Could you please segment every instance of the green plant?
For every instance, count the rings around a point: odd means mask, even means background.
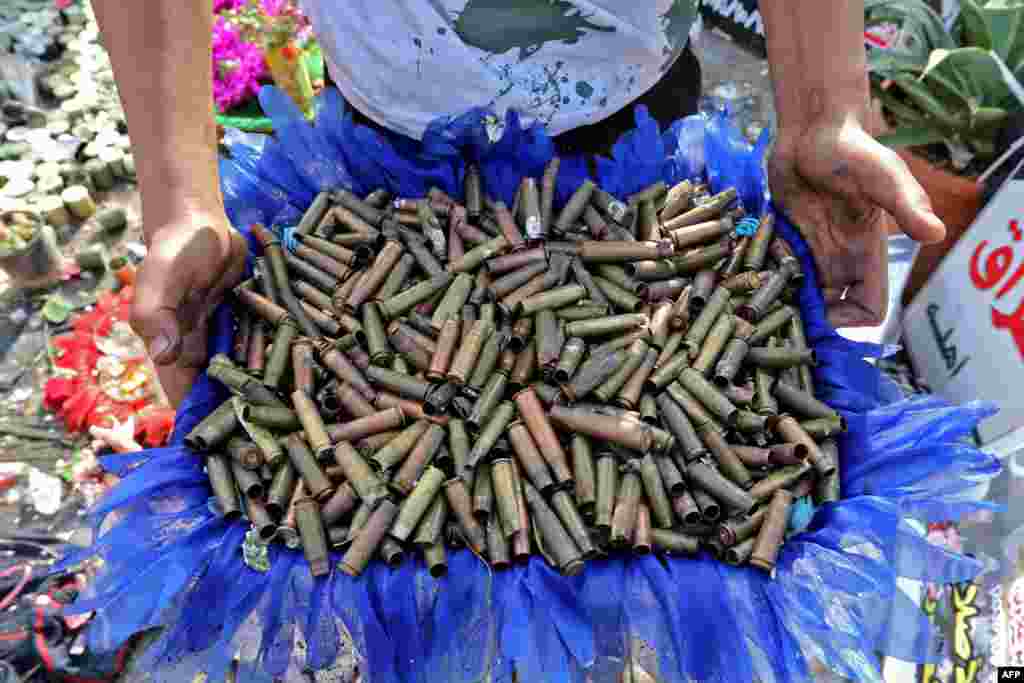
[[[1024,75],[1024,0],[961,0],[961,13],[951,33],[946,31],[941,18],[923,0],[865,0],[866,23],[869,27],[896,26],[902,39],[898,45],[886,50],[874,50],[869,56],[873,90],[895,127],[881,139],[892,147],[946,143],[957,156],[985,160],[996,156],[995,139],[1010,113],[1022,109],[1018,79]]]

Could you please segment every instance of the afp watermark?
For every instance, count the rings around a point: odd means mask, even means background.
[[[1010,681],[1019,683],[1024,682],[1024,667],[1015,666],[1011,667],[1007,666],[1008,667],[997,667],[997,682]]]

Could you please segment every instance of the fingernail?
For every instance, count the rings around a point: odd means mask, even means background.
[[[171,348],[172,342],[168,336],[162,334],[155,338],[151,344],[150,349],[151,356],[155,360],[159,360],[161,356]]]

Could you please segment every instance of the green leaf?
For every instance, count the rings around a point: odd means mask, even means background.
[[[865,24],[869,27],[881,24],[894,24],[900,27],[903,38],[902,44],[888,50],[870,50],[869,55],[869,65],[872,71],[885,75],[891,74],[898,70],[915,69],[919,71],[923,69],[932,51],[936,49],[951,49],[958,46],[946,30],[941,17],[922,0],[865,0]]]
[[[913,127],[900,127],[889,133],[877,137],[880,143],[893,148],[920,146],[925,146],[942,142],[945,138],[938,129],[929,126]]]
[[[989,51],[979,48],[958,48],[960,49],[936,51],[920,81],[931,90],[938,83],[945,87],[947,80],[958,84],[963,95],[977,106],[1003,107],[1011,103],[1013,97],[993,56]]]
[[[1007,65],[1010,70],[1015,73],[1024,65],[1024,0],[961,0],[961,9],[956,26],[962,47],[975,47],[994,50]]]

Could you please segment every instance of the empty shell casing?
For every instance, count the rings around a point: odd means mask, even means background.
[[[508,381],[507,375],[502,372],[496,372],[491,375],[476,401],[467,421],[474,429],[478,429],[489,421],[491,415],[503,398]]]
[[[292,401],[299,419],[303,427],[307,441],[318,459],[323,459],[330,452],[332,443],[316,405],[308,394],[298,390],[292,393]]]
[[[278,467],[274,474],[267,492],[267,499],[266,506],[270,514],[276,518],[282,517],[288,508],[296,488],[297,478],[296,472],[290,461],[286,461]]]
[[[597,287],[608,300],[616,307],[626,311],[633,312],[637,311],[643,303],[640,297],[616,283],[604,277],[595,276],[593,279]]]
[[[354,442],[367,437],[387,432],[404,426],[406,417],[404,411],[399,407],[389,407],[352,421],[331,425],[327,427],[328,434],[333,442],[345,441]]]
[[[562,524],[580,551],[582,559],[587,560],[596,557],[596,549],[591,540],[585,523],[576,505],[572,494],[565,490],[557,490],[552,495],[550,502],[551,506],[555,511]]]
[[[473,468],[486,459],[491,450],[505,431],[515,414],[515,407],[511,402],[501,401],[491,412],[485,425],[478,435],[476,441],[470,451],[467,466]]]
[[[302,479],[310,496],[315,499],[322,501],[330,496],[332,492],[331,483],[304,440],[297,434],[292,434],[284,441],[290,461]]]
[[[225,401],[198,424],[185,438],[185,444],[191,449],[203,452],[212,450],[226,442],[239,426],[238,416],[232,401]]]
[[[393,357],[393,352],[388,344],[388,338],[378,304],[372,301],[366,303],[362,308],[362,324],[371,361],[375,365],[389,365]]]
[[[586,343],[581,337],[569,337],[565,342],[561,350],[553,376],[554,380],[561,384],[567,383],[575,373],[586,351]]]
[[[570,485],[573,481],[572,474],[568,466],[568,458],[560,443],[542,404],[534,391],[530,386],[516,393],[514,400],[522,419],[538,447],[542,455],[549,465],[559,485]],[[554,411],[561,406],[552,406],[550,410]]]
[[[350,416],[358,418],[373,414],[377,410],[364,398],[363,394],[358,391],[351,385],[347,383],[334,380],[336,384],[336,388],[333,395],[338,403],[338,411],[344,409]]]
[[[519,272],[530,266],[548,263],[548,253],[544,247],[537,246],[531,249],[524,249],[501,256],[490,258],[486,263],[487,272],[493,276],[502,275],[506,273]],[[503,240],[507,246],[507,241],[503,238],[497,238]],[[521,284],[525,284],[527,280],[523,280]]]
[[[671,528],[673,524],[673,513],[667,490],[661,476],[660,469],[655,458],[652,454],[646,453],[640,461],[639,469],[644,489],[655,525],[661,528]]]
[[[781,415],[775,425],[775,431],[788,443],[796,443],[805,445],[807,449],[807,458],[821,476],[828,475],[836,468],[837,464],[825,455],[810,434],[790,415]]]
[[[724,281],[737,275],[743,267],[744,260],[751,241],[751,237],[743,236],[736,241],[728,258],[724,265],[719,270],[719,274]]]
[[[466,206],[466,210],[470,218],[474,220],[478,219],[483,210],[483,195],[480,171],[476,164],[467,164],[463,184]]]
[[[595,187],[593,181],[585,178],[573,193],[556,220],[555,228],[559,233],[569,231],[581,218],[589,203]]]
[[[502,200],[494,201],[493,210],[494,218],[502,235],[505,237],[509,245],[514,249],[519,249],[524,245],[525,241],[521,232],[514,219],[513,213]]]
[[[480,356],[485,343],[493,332],[493,324],[486,320],[481,319],[476,321],[459,342],[457,351],[451,363],[446,377],[448,381],[460,386],[464,385],[468,382]]]
[[[793,501],[793,497],[791,493],[783,488],[774,493],[763,522],[754,542],[753,549],[749,559],[749,564],[762,570],[770,572],[774,569],[777,557],[783,543]]]
[[[691,491],[687,490],[682,493],[672,498],[672,505],[677,517],[685,524],[697,524],[702,522],[702,518],[701,511]]]
[[[632,470],[628,470],[623,476],[618,489],[611,524],[610,541],[613,546],[623,547],[631,543],[636,520],[636,512],[642,493],[642,483],[638,474]]]
[[[448,517],[449,509],[446,497],[442,495],[436,495],[419,522],[412,540],[413,544],[422,548],[438,542],[443,542],[443,533]]]
[[[587,293],[587,297],[597,305],[607,309],[610,305],[608,298],[598,286],[592,275],[583,262],[579,258],[574,258],[571,263],[571,267],[577,282],[585,288]]]
[[[770,278],[772,274],[771,271],[747,271],[733,275],[722,281],[722,286],[737,295],[752,291],[759,290]]]
[[[641,201],[638,206],[638,219],[637,223],[638,235],[638,239],[645,242],[650,241],[656,241],[662,239],[661,226],[655,208],[654,203],[650,201]]]
[[[427,467],[443,444],[445,437],[445,429],[438,424],[431,424],[421,439],[417,442],[396,473],[389,483],[392,488],[405,495],[409,494]]]
[[[457,317],[468,300],[474,286],[474,277],[466,273],[459,273],[450,284],[443,297],[434,310],[431,320],[431,325],[436,331],[440,332],[446,320],[453,317]]]
[[[700,431],[700,437],[709,450],[719,469],[726,477],[743,489],[749,489],[753,482],[751,475],[745,464],[726,441],[723,435],[709,425]]]
[[[727,312],[723,312],[718,318],[705,338],[698,354],[691,367],[707,377],[724,350],[727,343],[731,339],[736,327],[735,318]]]
[[[217,454],[209,454],[206,458],[206,468],[211,487],[217,500],[222,516],[228,519],[237,519],[241,514],[241,508],[239,498],[236,489],[236,484],[229,461],[225,456]]]
[[[539,190],[535,179],[527,176],[523,178],[520,187],[521,211],[526,238],[531,241],[541,240],[545,237],[545,233],[540,204]]]
[[[715,286],[717,279],[717,274],[715,270],[708,268],[700,271],[694,276],[688,304],[691,317],[696,318],[706,306],[708,301],[715,290]]]
[[[458,477],[447,480],[444,485],[445,493],[451,511],[465,541],[475,553],[481,554],[486,542],[484,530],[474,516],[472,509],[472,498],[465,481]]]
[[[352,386],[368,401],[373,401],[376,397],[376,390],[370,385],[362,371],[357,367],[339,350],[330,346],[326,340],[319,340],[316,345],[320,356],[321,363],[337,377]]]
[[[808,463],[787,466],[776,469],[764,478],[756,482],[749,492],[752,497],[759,502],[767,501],[777,490],[791,487],[808,474],[813,469]]]
[[[264,463],[263,455],[259,448],[252,442],[246,439],[237,436],[229,439],[225,446],[225,451],[227,455],[234,463],[238,463],[243,468],[251,470],[260,470]]]
[[[721,557],[722,561],[733,566],[740,566],[747,563],[750,558],[756,539],[750,538],[728,548],[724,548]]]
[[[648,316],[641,314],[625,314],[571,322],[566,325],[565,334],[570,337],[589,337],[609,335],[628,331],[645,326],[649,323]]]
[[[291,347],[291,357],[295,389],[300,390],[311,396],[315,390],[315,349],[311,340],[303,338],[295,341]],[[294,429],[298,427],[290,427]]]
[[[372,264],[349,295],[345,305],[348,311],[354,311],[371,298],[383,284],[387,277],[402,255],[403,251],[402,245],[396,241],[388,240],[380,251]]]
[[[735,510],[746,513],[750,511],[757,502],[752,492],[748,493],[725,477],[704,458],[687,464],[687,474],[692,483],[700,489],[711,495],[717,500]]]
[[[579,252],[580,258],[584,263],[604,263],[617,264],[635,261],[660,259],[672,256],[674,251],[671,240],[659,240],[657,241],[585,241],[580,244]]]
[[[718,389],[698,372],[692,368],[686,368],[680,374],[678,380],[681,385],[704,405],[709,411],[728,425],[733,425],[737,418],[738,409]]]
[[[490,517],[483,522],[485,529],[488,561],[495,570],[505,570],[511,567],[511,549],[509,540],[504,533],[500,521],[494,517]]]
[[[279,323],[274,336],[271,350],[267,357],[263,375],[264,384],[272,388],[278,388],[288,369],[291,358],[291,346],[298,333],[298,328],[292,319],[289,317],[284,319]]]
[[[358,497],[354,489],[349,482],[345,482],[335,490],[334,494],[323,504],[321,511],[321,515],[326,526],[331,526],[337,522],[350,512],[355,509],[359,501]]]
[[[474,483],[472,487],[472,507],[474,516],[484,524],[493,511],[495,498],[492,479],[490,475],[490,463],[484,462],[477,465],[475,469]]]
[[[829,417],[807,420],[800,423],[805,432],[814,439],[826,439],[846,432],[847,428],[846,419],[836,414]]]
[[[774,236],[774,214],[768,213],[761,217],[758,228],[752,239],[744,260],[744,266],[746,270],[762,270],[768,251],[769,244]]]
[[[499,521],[506,537],[510,537],[514,534],[522,530],[515,487],[516,483],[512,459],[500,458],[493,461],[490,466],[490,471],[493,492],[497,506]]]
[[[618,369],[593,391],[594,395],[603,402],[609,402],[619,391],[644,362],[649,349],[648,344],[641,339],[633,342],[627,351],[625,359]]]
[[[737,192],[735,188],[728,188],[712,197],[707,201],[684,212],[669,222],[666,226],[670,229],[675,229],[709,220],[718,216],[737,198]]]
[[[451,273],[443,272],[419,283],[408,289],[380,302],[380,310],[385,319],[392,320],[407,312],[419,304],[429,299],[450,286],[455,276]]]
[[[529,480],[538,490],[547,493],[556,487],[546,461],[541,454],[529,431],[524,423],[517,421],[508,426],[508,437],[521,469]]]
[[[747,515],[735,516],[721,523],[718,530],[718,537],[725,547],[729,547],[753,537],[759,530],[764,520],[768,507],[763,505]]]
[[[429,380],[436,382],[444,382],[460,338],[461,322],[457,317],[449,317],[442,325],[436,349],[432,357],[430,366],[426,375]]]
[[[678,276],[696,272],[704,268],[712,267],[716,263],[730,254],[731,250],[730,240],[728,238],[721,241],[704,246],[691,249],[676,254],[672,259]]]
[[[415,401],[421,401],[425,400],[433,385],[427,382],[383,368],[377,367],[369,367],[366,372],[367,376],[374,384]]]
[[[701,488],[697,487],[692,492],[695,502],[700,510],[701,514],[701,518],[705,523],[712,524],[716,523],[722,516],[722,507],[715,498]]]
[[[297,501],[295,507],[295,514],[296,524],[301,538],[305,557],[310,566],[311,573],[315,577],[325,576],[330,573],[328,540],[321,517],[319,506],[315,500],[307,497]]]
[[[488,287],[495,299],[502,299],[510,294],[543,276],[548,268],[545,256],[545,260],[536,261],[507,273],[492,281]],[[523,252],[517,252],[509,256],[517,256]]]
[[[671,456],[667,455],[654,456],[655,461],[660,473],[665,489],[670,497],[676,497],[684,494],[686,490],[686,483],[678,466]]]
[[[737,315],[752,323],[760,321],[785,290],[791,278],[791,271],[781,270],[775,272],[762,287],[755,291],[749,300],[737,307],[736,311]]]
[[[637,420],[623,420],[614,416],[602,414],[586,409],[561,406],[552,406],[549,410],[551,421],[570,431],[578,432],[602,440],[608,441],[644,453],[655,447],[653,427]]]
[[[572,469],[575,481],[574,489],[576,504],[584,518],[594,518],[597,495],[597,488],[596,467],[590,443],[586,437],[578,434],[574,434],[570,444],[570,449],[572,456]],[[544,491],[544,487],[538,486],[539,490]]]
[[[582,364],[569,382],[562,384],[562,390],[570,401],[576,401],[585,397],[614,374],[624,361],[626,356],[625,351],[618,350],[606,353],[592,353],[589,359]]]
[[[509,247],[510,243],[506,237],[499,236],[476,246],[468,251],[460,258],[451,261],[448,266],[448,270],[453,273],[467,273],[475,270],[482,264],[487,263],[489,271],[493,274],[504,271],[491,269],[490,264],[494,261],[510,257],[503,257],[497,256]]]
[[[523,482],[524,494],[531,513],[531,521],[542,539],[545,548],[556,564],[558,569],[567,575],[573,576],[579,573],[583,567],[582,551],[578,548],[557,515],[548,505],[537,490],[528,482]]]
[[[808,449],[803,443],[789,443],[787,444],[776,444],[769,447],[770,460],[773,464],[784,465],[797,465],[802,464],[807,457]]]
[[[780,404],[802,418],[809,419],[818,419],[835,420],[839,416],[833,409],[810,394],[782,381],[776,381],[773,392]]]
[[[655,399],[662,418],[666,426],[676,438],[676,443],[687,461],[695,460],[705,455],[707,451],[695,428],[683,409],[674,399],[668,391],[659,395]]]
[[[354,488],[362,501],[367,504],[374,504],[384,493],[384,484],[361,455],[347,442],[339,442],[334,449],[334,456],[336,464],[344,471],[345,478]]]
[[[398,508],[392,501],[385,498],[378,503],[364,526],[354,538],[341,562],[340,567],[345,573],[351,576],[357,576],[361,574],[377,551],[398,513]]]
[[[423,558],[424,563],[432,577],[439,578],[446,576],[448,570],[447,553],[443,541],[438,541],[422,548]]]
[[[730,299],[729,291],[721,287],[717,287],[700,313],[690,326],[684,338],[684,344],[692,357],[696,357],[715,323],[720,316],[727,311]]]
[[[672,555],[695,555],[699,550],[701,541],[697,537],[666,529],[656,529],[651,529],[651,541],[655,550]]]
[[[838,467],[829,474],[818,477],[814,491],[814,499],[816,506],[831,502],[838,502],[841,498],[841,480]],[[838,464],[838,447],[835,441],[830,439],[821,443],[820,448],[826,458]]]
[[[524,315],[531,315],[543,310],[551,310],[567,306],[579,301],[587,296],[587,290],[581,285],[565,285],[564,287],[560,287],[527,297],[519,303],[519,314]]]
[[[535,317],[536,340],[537,346],[537,361],[546,377],[551,377],[557,364],[563,344],[563,334],[555,314],[550,310],[544,310],[537,313]]]
[[[756,434],[772,428],[771,427],[774,423],[774,417],[761,415],[756,413],[744,410],[739,410],[736,414],[736,419],[733,425],[736,431],[747,434]]]
[[[732,231],[734,227],[732,216],[726,216],[720,219],[707,221],[669,230],[667,232],[677,250],[680,250],[718,240]]]
[[[533,331],[533,324],[534,322],[532,317],[524,317],[518,319],[511,328],[511,335],[508,344],[509,350],[517,353],[523,350],[529,342],[531,336]]]
[[[669,358],[665,363],[658,367],[650,377],[645,381],[645,390],[652,392],[656,392],[666,387],[678,379],[683,370],[689,367],[689,356],[687,351],[684,350]]]
[[[429,347],[425,344],[421,343],[417,332],[408,325],[395,321],[388,327],[388,338],[390,345],[399,353],[401,358],[420,371],[427,371],[430,367],[433,355],[436,351],[437,345],[431,339]]]
[[[468,384],[469,388],[479,392],[494,374],[503,350],[509,336],[507,331],[502,330],[491,334],[484,345]]]
[[[665,198],[665,202],[661,212],[661,220],[668,221],[682,213],[687,207],[693,195],[694,187],[690,180],[685,180],[678,183],[668,190]]]
[[[760,447],[736,444],[730,444],[731,450],[749,467],[766,467],[774,463],[769,449]]]
[[[750,336],[749,341],[751,345],[758,345],[783,328],[793,317],[796,312],[795,307],[785,305],[767,315],[759,321]],[[807,348],[805,344],[802,348]]]
[[[632,410],[640,400],[643,391],[649,378],[654,371],[655,365],[659,354],[655,348],[648,348],[641,364],[628,378],[619,391],[616,398],[617,405]]]
[[[597,454],[596,465],[596,479],[595,526],[607,533],[611,528],[613,514],[619,486],[619,464],[615,455],[609,452],[603,452]]]
[[[636,524],[634,534],[632,549],[634,553],[642,555],[649,554],[653,548],[653,542],[651,538],[652,525],[650,507],[642,502],[638,507]]]
[[[426,469],[416,485],[402,504],[389,534],[396,539],[403,542],[409,540],[420,521],[424,516],[431,505],[437,498],[445,479],[444,473],[440,469],[431,466]]]
[[[737,318],[730,316],[734,322],[734,335],[725,347],[714,369],[713,378],[715,384],[722,388],[728,387],[737,376],[750,348],[744,333],[748,332],[750,327],[748,323]]]

